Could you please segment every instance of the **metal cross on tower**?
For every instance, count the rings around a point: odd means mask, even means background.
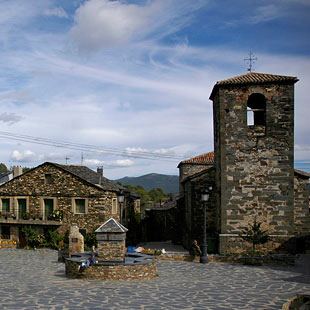
[[[249,54],[249,57],[244,59],[244,61],[247,61],[249,66],[247,69],[247,71],[252,72],[254,62],[257,60],[257,57],[252,57],[254,56],[251,51]]]

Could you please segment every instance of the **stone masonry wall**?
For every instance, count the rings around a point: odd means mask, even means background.
[[[214,190],[215,171],[213,167],[207,171],[185,181],[184,186],[186,193],[184,202],[185,204],[185,224],[186,222],[184,241],[183,239],[183,244],[187,249],[195,238],[200,243],[202,242],[203,230],[203,214],[204,216],[203,204],[201,200],[201,190],[207,187],[212,186]],[[217,235],[219,223],[219,215],[217,210],[215,201],[216,199],[216,195],[213,189],[211,193],[209,201],[207,204],[207,221],[206,226],[209,237],[214,237]]]
[[[86,229],[91,230],[97,227],[108,219],[113,217],[119,220],[119,214],[112,214],[112,198],[117,196],[116,192],[109,191],[105,191],[80,179],[69,173],[48,163],[46,163],[33,170],[26,173],[7,183],[0,187],[0,197],[10,197],[12,201],[11,211],[17,213],[17,204],[15,198],[26,198],[28,201],[28,211],[30,215],[38,217],[42,216],[42,205],[41,200],[44,198],[56,198],[56,209],[63,210],[62,231],[68,230],[72,224],[78,225],[80,229]],[[72,198],[86,198],[88,202],[87,214],[73,214]],[[45,184],[45,174],[52,174],[52,184]]]
[[[186,178],[204,170],[213,165],[200,164],[190,163],[183,163],[179,165],[179,194],[180,196],[184,195],[184,189],[182,183]]]
[[[310,235],[310,222],[309,189],[309,179],[295,175],[294,180],[294,187],[295,193],[294,200],[295,198],[294,215],[294,223],[295,227],[294,229],[296,235]]]
[[[214,99],[215,157],[217,171],[216,182],[220,191],[219,204],[221,215],[221,235],[238,233],[242,227],[253,221],[254,217],[263,222],[263,229],[267,229],[272,234],[290,237],[294,231],[293,223],[294,217],[294,194],[293,190],[294,174],[293,158],[294,154],[294,85],[268,84],[267,85],[235,86],[221,87]],[[247,101],[249,96],[254,93],[259,93],[264,95],[266,99],[266,127],[260,126],[247,126]]]
[[[98,241],[98,256],[99,260],[104,261],[118,261],[123,262],[125,258],[125,250],[126,252],[125,245],[125,240],[121,241]]]
[[[79,269],[79,263],[67,260],[66,261],[66,275],[71,278],[93,279],[100,280],[122,280],[126,281],[141,280],[150,280],[158,276],[157,267],[157,262],[147,263],[149,264],[133,265],[117,265],[111,266],[99,265],[92,265],[88,268],[84,268],[83,270]]]

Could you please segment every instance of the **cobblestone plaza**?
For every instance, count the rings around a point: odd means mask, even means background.
[[[236,309],[261,310],[274,309],[279,310],[286,301],[296,295],[310,292],[310,276],[304,274],[292,266],[245,266],[236,264],[220,263],[210,263],[206,265],[190,262],[172,261],[158,262],[158,269],[159,277],[149,281],[137,281],[127,282],[123,281],[109,282],[90,280],[79,280],[67,279],[65,275],[64,264],[57,262],[57,252],[50,250],[27,251],[23,250],[1,249],[0,254],[1,277],[0,294],[0,310],[29,309],[70,309],[74,310],[99,309],[117,310],[121,309],[132,310],[182,309],[186,310],[215,309]]]

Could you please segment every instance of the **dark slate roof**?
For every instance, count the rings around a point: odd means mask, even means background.
[[[128,231],[129,230],[113,218],[111,218],[108,220],[103,224],[96,230],[95,229],[95,233],[104,233],[108,232],[113,233],[124,233]]]
[[[310,173],[305,172],[297,169],[294,169],[294,173],[298,175],[303,177],[310,178]]]
[[[214,163],[214,151],[206,153],[194,157],[189,159],[184,160],[179,163],[178,167],[182,164],[206,164],[213,165]]]
[[[214,87],[211,93],[210,98],[212,100],[215,92],[219,86],[230,85],[237,85],[254,84],[275,83],[295,83],[298,81],[298,77],[268,74],[252,72],[222,80],[217,82]]]
[[[0,178],[2,178],[10,175],[12,172],[0,172]]]
[[[105,190],[109,190],[118,191],[120,188],[120,186],[114,182],[102,176],[100,178],[100,175],[96,172],[89,168],[85,166],[73,165],[66,165],[54,163],[49,163],[64,170],[92,184],[97,185],[101,185]]]

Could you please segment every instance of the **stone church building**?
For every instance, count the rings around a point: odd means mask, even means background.
[[[299,80],[295,77],[256,73],[251,72],[246,74],[216,82],[209,99],[213,101],[214,141],[214,152],[209,152],[181,162],[178,167],[180,171],[180,193],[179,206],[184,213],[183,245],[187,248],[193,239],[202,240],[203,210],[201,199],[201,189],[212,186],[213,190],[207,208],[207,228],[209,243],[214,250],[222,254],[234,252],[241,252],[246,248],[239,236],[241,230],[256,219],[263,223],[262,228],[268,231],[273,239],[264,246],[270,251],[275,250],[298,252],[306,251],[306,236],[310,234],[309,193],[309,173],[294,169],[294,84]]]

